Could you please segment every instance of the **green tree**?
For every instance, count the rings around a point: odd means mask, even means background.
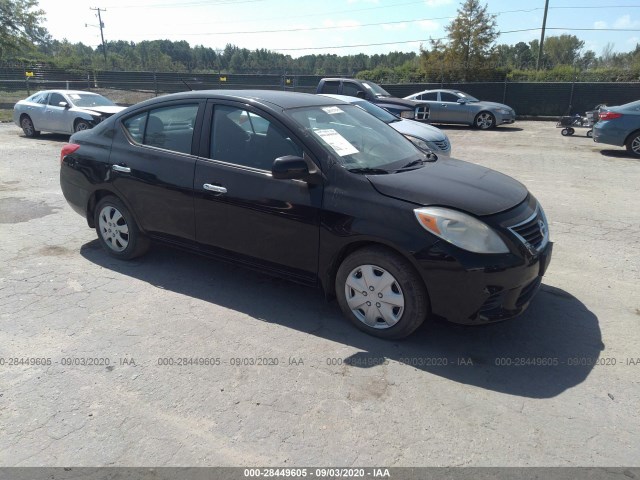
[[[564,34],[559,36],[551,36],[546,39],[544,43],[543,49],[545,57],[552,66],[563,65],[571,65],[580,59],[580,52],[584,46],[585,42],[578,39],[575,35]]]
[[[446,54],[450,61],[460,63],[466,71],[472,66],[482,65],[490,58],[493,50],[494,43],[499,34],[497,30],[496,16],[488,13],[486,3],[483,7],[478,0],[466,0],[462,6],[458,9],[456,18],[446,27],[449,41],[447,45]]]
[[[46,29],[40,25],[44,18],[44,11],[37,9],[38,5],[37,0],[0,0],[0,59],[5,59],[12,55],[35,50],[34,46],[40,44],[45,44],[50,41],[50,37]]]

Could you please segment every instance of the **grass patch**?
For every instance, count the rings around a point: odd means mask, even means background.
[[[12,122],[12,118],[13,110],[1,109],[0,110],[0,121],[1,123],[8,122]]]

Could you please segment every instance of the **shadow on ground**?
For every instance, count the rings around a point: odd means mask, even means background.
[[[471,126],[465,125],[460,125],[438,124],[431,124],[434,126],[442,130],[457,130],[461,131],[470,130],[477,130],[480,132],[486,131],[493,132],[516,132],[523,131],[523,129],[518,127],[508,126],[499,126],[489,130],[479,130]]]
[[[615,158],[621,158],[631,160],[640,160],[640,158],[632,155],[628,153],[626,149],[622,149],[616,150],[605,149],[600,151],[601,155],[608,157]]]
[[[427,323],[408,339],[401,341],[385,341],[363,334],[344,319],[336,303],[326,303],[319,291],[188,253],[157,245],[144,257],[131,262],[124,262],[109,257],[95,240],[81,247],[81,255],[94,264],[148,283],[154,286],[246,314],[262,321],[277,324],[359,349],[358,353],[342,360],[355,368],[371,368],[386,360],[396,361],[416,369],[461,383],[518,396],[537,398],[554,397],[584,381],[603,348],[598,319],[577,299],[563,290],[544,285],[527,312],[518,319],[488,326],[466,327],[439,321]]]

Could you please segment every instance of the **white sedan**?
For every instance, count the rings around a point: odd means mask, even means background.
[[[333,94],[321,94],[324,96],[344,101],[358,106],[387,124],[402,134],[418,147],[423,150],[427,150],[446,157],[449,157],[451,153],[451,144],[447,135],[438,128],[425,123],[418,122],[413,120],[403,119],[394,115],[386,110],[366,100],[360,98],[349,96]]]
[[[39,92],[23,100],[18,101],[14,107],[13,116],[14,123],[19,126],[27,137],[36,137],[43,131],[55,133],[70,134],[91,128],[103,120],[125,108],[118,106],[108,99],[96,93],[82,91],[64,90],[49,90]]]

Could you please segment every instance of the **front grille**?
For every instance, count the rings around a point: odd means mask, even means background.
[[[444,151],[448,150],[450,146],[448,141],[446,139],[441,141],[436,141],[432,142],[438,149]]]
[[[415,120],[427,120],[429,116],[429,107],[427,106],[417,106],[415,110]]]
[[[536,212],[529,218],[520,224],[509,227],[509,228],[525,245],[530,246],[536,250],[540,250],[546,245],[548,238],[548,227],[546,223],[546,220],[537,207]]]

